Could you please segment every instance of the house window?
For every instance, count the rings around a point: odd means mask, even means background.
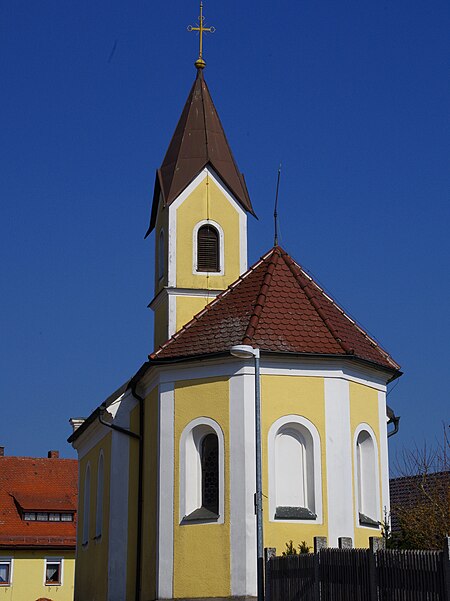
[[[12,579],[12,559],[0,558],[0,586],[7,586],[11,585]]]
[[[321,488],[320,441],[317,430],[311,422],[305,418],[295,415],[291,415],[278,419],[269,430],[268,450],[269,454],[269,505],[270,519],[279,520],[304,520],[320,522],[322,510]]]
[[[198,229],[197,236],[197,271],[202,272],[219,272],[220,270],[219,233],[215,227],[209,224],[205,224]]]
[[[95,535],[96,539],[100,538],[102,533],[103,510],[104,484],[104,465],[103,454],[101,451],[98,466],[97,489],[96,508],[96,531]]]
[[[224,513],[224,443],[222,430],[215,421],[208,418],[199,418],[188,425],[183,432],[180,441],[180,523],[206,523],[210,522],[223,523]]]
[[[379,528],[378,493],[377,460],[376,448],[374,438],[367,428],[363,427],[357,433],[355,455],[355,474],[357,501],[359,525],[367,527]]]
[[[46,559],[45,568],[45,585],[53,585],[53,586],[62,584],[62,564],[63,560],[58,558],[59,559],[50,558],[52,559]]]
[[[36,520],[39,521],[48,521],[49,519],[49,514],[46,512],[38,512],[36,515]]]
[[[83,520],[82,539],[82,543],[84,546],[88,544],[89,536],[89,529],[90,507],[90,465],[88,464],[85,475],[84,489],[83,510]]]
[[[69,522],[73,521],[73,514],[71,513],[62,513],[61,516],[61,521]]]
[[[35,521],[36,519],[36,513],[34,512],[24,512],[23,517],[24,520],[29,521]]]
[[[161,229],[159,236],[158,251],[158,276],[160,280],[164,275],[165,254],[164,249],[164,231]]]

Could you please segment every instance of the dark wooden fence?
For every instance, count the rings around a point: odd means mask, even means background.
[[[324,548],[315,553],[284,557],[271,557],[266,563],[266,601],[450,601],[450,570],[448,549],[443,551],[412,551],[353,549],[334,549]]]

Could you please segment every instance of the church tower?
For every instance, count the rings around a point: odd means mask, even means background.
[[[247,240],[246,227],[247,213],[254,214],[244,178],[238,169],[203,75],[204,61],[200,58],[196,63],[197,75],[161,166],[157,169],[150,224],[147,235],[155,230],[155,272],[154,297],[150,304],[155,314],[154,345],[156,349],[167,340],[244,272],[247,268]]]

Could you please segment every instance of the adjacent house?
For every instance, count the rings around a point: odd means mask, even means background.
[[[74,593],[74,575],[76,532],[76,518],[78,477],[76,460],[60,459],[58,451],[50,451],[47,458],[9,457],[4,455],[4,448],[0,446],[0,600],[5,601],[36,601],[40,599],[64,601],[72,601]]]

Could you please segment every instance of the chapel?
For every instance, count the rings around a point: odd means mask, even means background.
[[[299,263],[277,244],[252,265],[247,266],[247,218],[258,210],[256,198],[253,206],[244,178],[234,158],[204,76],[205,61],[200,53],[192,86],[164,158],[156,174],[148,235],[153,235],[155,247],[154,296],[150,306],[154,313],[154,348],[146,361],[125,384],[97,407],[87,419],[78,421],[70,440],[79,456],[79,513],[75,589],[76,601],[153,601],[159,599],[199,599],[255,598],[257,585],[255,494],[255,361],[230,352],[240,344],[259,352],[260,415],[264,545],[282,551],[287,541],[312,543],[314,536],[324,536],[333,547],[341,536],[351,538],[355,547],[367,547],[370,536],[379,536],[384,513],[389,507],[388,446],[387,384],[401,374],[399,366],[306,272]]]

